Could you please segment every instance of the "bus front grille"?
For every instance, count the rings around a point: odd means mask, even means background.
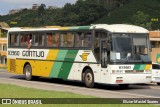
[[[136,74],[140,73],[140,74],[145,72],[143,71],[145,70],[125,70],[125,73],[136,73]]]

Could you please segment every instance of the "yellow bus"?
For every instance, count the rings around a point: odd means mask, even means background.
[[[151,82],[151,61],[149,57],[150,55],[149,35],[148,30],[138,26],[121,24],[115,24],[111,25],[103,24],[96,24],[98,25],[86,26],[60,27],[38,28],[11,28],[8,33],[8,48],[7,53],[8,57],[7,61],[8,65],[8,71],[12,73],[23,74],[25,75],[26,80],[30,80],[38,76],[53,78],[59,78],[65,80],[74,80],[83,81],[87,87],[93,87],[95,83],[114,84],[118,84],[123,87],[127,87],[129,84],[142,83],[147,83]],[[28,43],[30,45],[28,48]]]

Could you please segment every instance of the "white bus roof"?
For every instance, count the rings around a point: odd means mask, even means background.
[[[86,30],[93,29],[95,26],[95,29],[101,29],[106,30],[113,33],[148,33],[150,32],[146,29],[138,26],[133,25],[119,24],[114,24],[110,25],[106,24],[95,24],[97,25],[87,26],[77,26],[65,27],[55,26],[49,27],[33,28],[25,27],[11,28],[10,27],[9,32],[19,32],[23,31],[21,32],[26,31],[44,31],[59,30],[74,30],[72,31],[77,30]]]
[[[99,25],[95,25],[96,29],[99,29],[97,28],[102,29],[103,28],[104,29],[111,32],[116,33],[148,33],[150,32],[146,29],[142,27],[133,25],[121,24],[114,24],[110,25],[104,24],[97,24]]]

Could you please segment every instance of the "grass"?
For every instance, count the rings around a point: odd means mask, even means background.
[[[85,96],[77,94],[61,92],[51,91],[41,90],[29,88],[22,87],[8,84],[0,84],[0,98],[94,98],[90,96]]]
[[[75,94],[67,92],[63,92],[49,91],[34,89],[30,88],[26,88],[18,86],[7,84],[0,84],[0,98],[96,98],[92,96],[88,96],[77,94]],[[23,105],[23,107],[54,107],[75,107],[73,106],[79,107],[83,106],[84,107],[142,107],[140,106],[147,107],[156,107],[155,105],[143,104],[145,105],[139,104],[51,104],[53,105],[49,104],[45,104],[47,105]],[[22,105],[5,105],[5,107],[22,107]],[[0,105],[0,107],[4,107],[4,105]]]

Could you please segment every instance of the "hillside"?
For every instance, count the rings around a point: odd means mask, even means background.
[[[152,23],[151,29],[154,30],[160,29],[160,0],[130,0],[130,3],[126,4],[126,5],[115,10],[110,12],[110,14],[107,14],[105,15],[101,18],[94,22],[97,23],[105,23],[112,24],[121,23],[134,24],[135,20],[133,18],[134,14],[138,11],[140,11],[149,16],[146,21]]]
[[[48,26],[68,26],[85,25],[89,25],[95,23],[117,24],[122,23],[133,24],[141,26],[151,30],[155,30],[160,29],[160,0],[78,0],[75,4],[71,4],[67,3],[63,8],[51,9],[45,9],[41,7],[37,10],[34,10],[28,9],[12,15],[0,16],[0,21],[2,21],[6,22],[12,27],[27,27]]]
[[[56,17],[55,15],[60,13],[58,13],[59,11],[59,9],[53,10],[43,10],[46,12],[40,12],[40,10],[35,10],[35,11],[30,9],[28,10],[22,11],[18,13],[10,15],[3,16],[0,18],[0,22],[1,20],[7,23],[12,27],[19,27],[17,26],[21,27],[25,26],[26,27],[44,26],[47,25],[45,26],[50,25],[54,25],[55,23],[54,24],[53,20],[54,16],[53,18],[52,13],[54,13],[55,18]],[[52,11],[56,11],[56,12],[52,12]],[[50,24],[51,23],[53,24]]]
[[[75,4],[71,4],[67,3],[63,8],[51,9],[45,9],[42,7],[41,7],[37,10],[26,9],[15,14],[3,16],[1,17],[0,15],[0,21],[3,21],[8,23],[11,27],[24,26],[28,27],[33,26],[31,27],[42,26],[46,26],[55,25],[66,26],[83,25],[87,25],[91,24],[97,20],[98,19],[102,17],[106,14],[109,12],[107,11],[113,10],[117,8],[122,5],[127,4],[129,0],[78,0]]]

